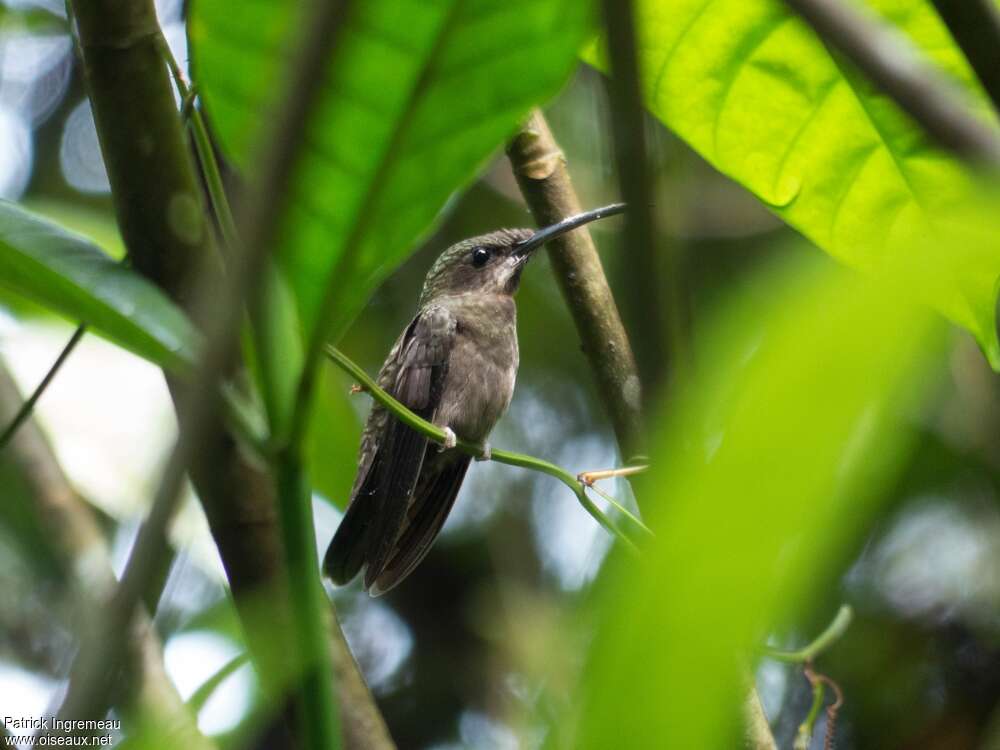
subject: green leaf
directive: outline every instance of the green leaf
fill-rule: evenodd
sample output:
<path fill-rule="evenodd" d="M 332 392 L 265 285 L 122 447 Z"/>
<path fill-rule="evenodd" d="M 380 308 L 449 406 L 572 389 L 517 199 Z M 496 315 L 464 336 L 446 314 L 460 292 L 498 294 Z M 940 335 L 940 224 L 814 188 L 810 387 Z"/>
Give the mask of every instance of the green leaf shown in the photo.
<path fill-rule="evenodd" d="M 326 71 L 323 98 L 305 136 L 305 156 L 294 179 L 292 205 L 284 227 L 280 261 L 298 297 L 303 325 L 307 332 L 315 326 L 321 301 L 330 293 L 337 300 L 329 334 L 335 341 L 366 301 L 373 288 L 406 257 L 453 192 L 467 182 L 490 155 L 510 135 L 530 108 L 553 95 L 569 75 L 590 27 L 591 7 L 576 0 L 368 0 L 352 4 Z M 252 169 L 252 148 L 277 99 L 277 80 L 294 41 L 294 4 L 272 0 L 246 0 L 235 14 L 229 0 L 194 0 L 190 22 L 195 78 L 226 152 L 245 171 Z"/>
<path fill-rule="evenodd" d="M 974 333 L 996 369 L 1000 367 L 1000 352 L 995 323 L 995 304 L 1000 273 L 1000 228 L 995 220 L 998 201 L 981 199 L 982 188 L 957 160 L 932 145 L 913 122 L 838 55 L 832 53 L 802 21 L 777 0 L 645 0 L 638 3 L 643 79 L 648 106 L 657 116 L 719 170 L 744 185 L 786 221 L 839 260 L 874 274 L 911 277 L 918 295 L 955 322 Z M 870 0 L 869 6 L 899 28 L 931 60 L 968 91 L 970 104 L 991 119 L 969 67 L 926 0 Z"/>
<path fill-rule="evenodd" d="M 637 496 L 658 537 L 639 563 L 623 557 L 602 584 L 600 626 L 588 671 L 577 748 L 619 747 L 624 726 L 631 745 L 712 749 L 739 746 L 732 735 L 745 685 L 743 673 L 766 634 L 794 609 L 819 598 L 831 616 L 839 603 L 827 585 L 839 562 L 865 532 L 911 445 L 913 432 L 905 416 L 931 389 L 945 360 L 935 316 L 900 303 L 895 288 L 867 283 L 825 262 L 819 267 L 787 262 L 757 278 L 755 285 L 696 335 L 703 355 L 673 404 L 667 405 L 653 452 L 652 471 L 638 481 Z"/>
<path fill-rule="evenodd" d="M 332 367 L 325 363 L 321 370 L 305 445 L 305 452 L 311 481 L 314 489 L 342 510 L 346 508 L 358 461 L 358 447 L 362 424 L 359 412 L 353 409 L 349 399 L 359 400 L 358 409 L 367 409 L 370 402 L 368 396 L 359 394 L 349 395 L 350 382 Z"/>
<path fill-rule="evenodd" d="M 95 244 L 15 205 L 0 201 L 0 284 L 76 322 L 85 323 L 94 330 L 139 355 L 169 369 L 185 368 L 193 362 L 197 336 L 188 319 L 160 290 L 137 274 L 106 256 Z"/>

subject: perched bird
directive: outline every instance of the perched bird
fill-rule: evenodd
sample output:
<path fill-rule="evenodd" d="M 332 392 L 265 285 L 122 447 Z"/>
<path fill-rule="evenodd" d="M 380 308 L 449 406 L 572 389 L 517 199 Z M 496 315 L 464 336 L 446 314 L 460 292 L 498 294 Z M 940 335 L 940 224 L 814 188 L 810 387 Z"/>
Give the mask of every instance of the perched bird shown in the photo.
<path fill-rule="evenodd" d="M 514 297 L 522 271 L 534 251 L 549 240 L 589 222 L 622 212 L 624 204 L 615 204 L 574 216 L 540 230 L 506 229 L 459 242 L 442 253 L 427 274 L 416 315 L 395 342 L 377 378 L 378 385 L 423 418 L 443 428 L 448 440 L 440 447 L 394 417 L 380 404 L 373 405 L 362 435 L 358 470 L 348 509 L 326 553 L 323 568 L 333 583 L 346 584 L 365 568 L 364 586 L 373 595 L 384 593 L 404 579 L 426 555 L 452 507 L 469 465 L 470 455 L 454 449 L 456 437 L 483 446 L 483 458 L 489 458 L 488 435 L 511 402 L 519 360 Z"/>

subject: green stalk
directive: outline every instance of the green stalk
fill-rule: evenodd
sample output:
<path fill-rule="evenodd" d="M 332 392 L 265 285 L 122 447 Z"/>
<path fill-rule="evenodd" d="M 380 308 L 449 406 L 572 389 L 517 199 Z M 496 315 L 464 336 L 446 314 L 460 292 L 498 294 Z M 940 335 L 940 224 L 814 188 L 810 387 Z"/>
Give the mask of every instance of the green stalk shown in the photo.
<path fill-rule="evenodd" d="M 823 681 L 816 681 L 812 684 L 813 700 L 809 712 L 798 728 L 792 750 L 809 750 L 817 721 L 824 702 L 825 692 Z"/>
<path fill-rule="evenodd" d="M 281 531 L 293 613 L 294 640 L 300 647 L 290 658 L 298 684 L 297 700 L 303 747 L 321 749 L 340 747 L 341 736 L 340 715 L 334 693 L 327 629 L 328 601 L 319 578 L 310 486 L 304 475 L 299 445 L 293 442 L 274 456 L 273 473 L 276 478 Z M 198 108 L 193 105 L 193 94 L 167 44 L 161 39 L 160 48 L 183 101 L 190 103 L 189 117 L 195 148 L 201 165 L 210 202 L 219 224 L 227 254 L 232 257 L 242 246 L 205 122 Z M 256 343 L 260 352 L 270 331 L 257 320 L 254 326 Z M 270 419 L 276 422 L 276 414 L 271 403 Z"/>
<path fill-rule="evenodd" d="M 842 605 L 834 619 L 818 637 L 804 648 L 794 651 L 785 651 L 768 647 L 763 648 L 763 655 L 768 658 L 788 663 L 808 663 L 838 640 L 848 628 L 853 618 L 853 609 L 848 605 Z"/>
<path fill-rule="evenodd" d="M 199 159 L 213 211 L 219 223 L 224 244 L 229 255 L 240 246 L 239 237 L 206 125 L 200 111 L 193 103 L 194 93 L 185 78 L 165 39 L 161 35 L 158 39 L 159 47 L 183 102 L 190 103 L 188 112 L 195 148 Z"/>
<path fill-rule="evenodd" d="M 310 490 L 305 478 L 298 446 L 290 446 L 278 455 L 274 468 L 277 480 L 278 502 L 285 557 L 288 568 L 289 588 L 293 609 L 294 641 L 299 647 L 294 655 L 293 675 L 298 678 L 297 705 L 302 714 L 299 718 L 304 748 L 328 750 L 340 746 L 341 732 L 339 710 L 335 699 L 326 624 L 329 604 L 319 577 Z"/>
<path fill-rule="evenodd" d="M 552 463 L 527 455 L 496 449 L 492 449 L 490 458 L 494 461 L 543 473 L 556 478 L 570 489 L 587 512 L 604 528 L 620 540 L 633 552 L 639 551 L 632 539 L 586 495 L 586 486 L 568 471 Z M 333 362 L 359 382 L 368 393 L 405 424 L 436 443 L 443 444 L 446 438 L 444 431 L 431 423 L 421 418 L 385 391 L 358 365 L 336 348 L 327 345 L 326 353 Z M 483 446 L 458 439 L 455 445 L 458 449 L 476 458 L 484 457 Z M 653 534 L 639 519 L 616 504 L 635 525 L 646 534 Z"/>

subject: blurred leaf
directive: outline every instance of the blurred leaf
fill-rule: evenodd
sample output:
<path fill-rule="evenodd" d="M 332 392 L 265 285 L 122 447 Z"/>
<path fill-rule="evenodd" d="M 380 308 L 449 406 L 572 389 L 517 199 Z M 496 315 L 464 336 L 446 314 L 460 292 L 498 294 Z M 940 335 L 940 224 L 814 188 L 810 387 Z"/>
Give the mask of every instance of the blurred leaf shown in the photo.
<path fill-rule="evenodd" d="M 300 337 L 300 326 L 294 297 L 283 276 L 272 266 L 265 275 L 262 293 L 257 305 L 252 308 L 253 328 L 253 363 L 272 431 L 281 432 L 287 425 L 295 399 L 298 380 L 304 358 L 303 343 Z"/>
<path fill-rule="evenodd" d="M 310 479 L 315 489 L 342 511 L 346 506 L 357 468 L 359 438 L 361 427 L 359 417 L 349 401 L 349 385 L 344 377 L 332 367 L 324 363 L 318 385 L 306 441 L 306 454 Z M 363 405 L 367 408 L 371 402 L 368 396 L 358 394 L 352 398 L 364 398 Z"/>
<path fill-rule="evenodd" d="M 90 241 L 9 203 L 0 201 L 0 284 L 77 322 L 85 323 L 94 330 L 135 353 L 167 368 L 180 368 L 193 362 L 196 335 L 188 319 L 160 290 L 129 269 L 112 260 Z"/>
<path fill-rule="evenodd" d="M 910 447 L 912 435 L 903 415 L 927 390 L 943 361 L 938 328 L 925 312 L 903 305 L 890 287 L 862 284 L 838 269 L 788 269 L 763 273 L 751 290 L 696 336 L 704 356 L 668 410 L 653 451 L 653 472 L 639 481 L 638 496 L 659 538 L 638 563 L 622 558 L 603 582 L 599 629 L 586 683 L 577 747 L 617 747 L 625 727 L 632 746 L 731 748 L 743 682 L 740 665 L 789 610 L 817 597 L 832 615 L 840 601 L 832 592 L 810 590 L 815 581 L 828 581 L 839 553 L 863 534 Z"/>
<path fill-rule="evenodd" d="M 995 304 L 1000 273 L 1000 228 L 995 220 L 999 201 L 979 198 L 982 187 L 960 162 L 932 145 L 913 122 L 838 55 L 831 52 L 802 21 L 777 0 L 645 0 L 638 4 L 645 92 L 650 109 L 718 169 L 743 184 L 786 221 L 840 261 L 879 275 L 910 277 L 920 297 L 975 334 L 995 369 L 1000 367 L 1000 352 L 995 323 Z M 935 63 L 968 89 L 970 104 L 993 119 L 966 62 L 929 3 L 924 0 L 871 0 L 868 5 L 894 24 Z"/>
<path fill-rule="evenodd" d="M 124 259 L 126 251 L 114 217 L 109 206 L 106 210 L 97 210 L 91 207 L 59 200 L 33 198 L 19 202 L 23 207 L 55 223 L 68 230 L 82 235 L 93 241 L 100 250 L 116 260 Z"/>
<path fill-rule="evenodd" d="M 431 3 L 408 0 L 369 0 L 353 3 L 327 70 L 325 93 L 306 135 L 305 155 L 292 188 L 294 195 L 284 229 L 280 261 L 297 294 L 305 331 L 312 330 L 333 269 L 338 269 L 331 292 L 338 303 L 329 336 L 336 341 L 379 282 L 404 259 L 453 191 L 462 186 L 514 129 L 530 107 L 553 95 L 569 74 L 590 26 L 591 4 L 568 0 L 455 0 Z M 247 170 L 259 128 L 275 105 L 279 72 L 291 46 L 295 3 L 259 0 L 242 3 L 237 14 L 228 0 L 194 0 L 191 10 L 191 36 L 196 79 L 227 154 Z"/>
<path fill-rule="evenodd" d="M 37 7 L 9 7 L 0 1 L 0 32 L 28 32 L 36 34 L 51 33 L 68 33 L 69 29 L 66 19 L 49 8 Z"/>

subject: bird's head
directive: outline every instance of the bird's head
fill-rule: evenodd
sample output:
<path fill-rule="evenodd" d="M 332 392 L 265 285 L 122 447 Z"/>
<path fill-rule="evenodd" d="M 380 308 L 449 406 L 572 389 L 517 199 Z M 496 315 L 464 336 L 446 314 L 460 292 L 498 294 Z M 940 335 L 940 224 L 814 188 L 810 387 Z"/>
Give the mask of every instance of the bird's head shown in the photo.
<path fill-rule="evenodd" d="M 573 216 L 539 230 L 523 229 L 503 229 L 484 235 L 464 240 L 451 246 L 440 255 L 429 271 L 423 289 L 421 304 L 437 297 L 473 293 L 514 295 L 519 285 L 521 272 L 536 250 L 548 241 L 592 221 L 620 213 L 625 209 L 624 204 L 614 204 Z"/>

